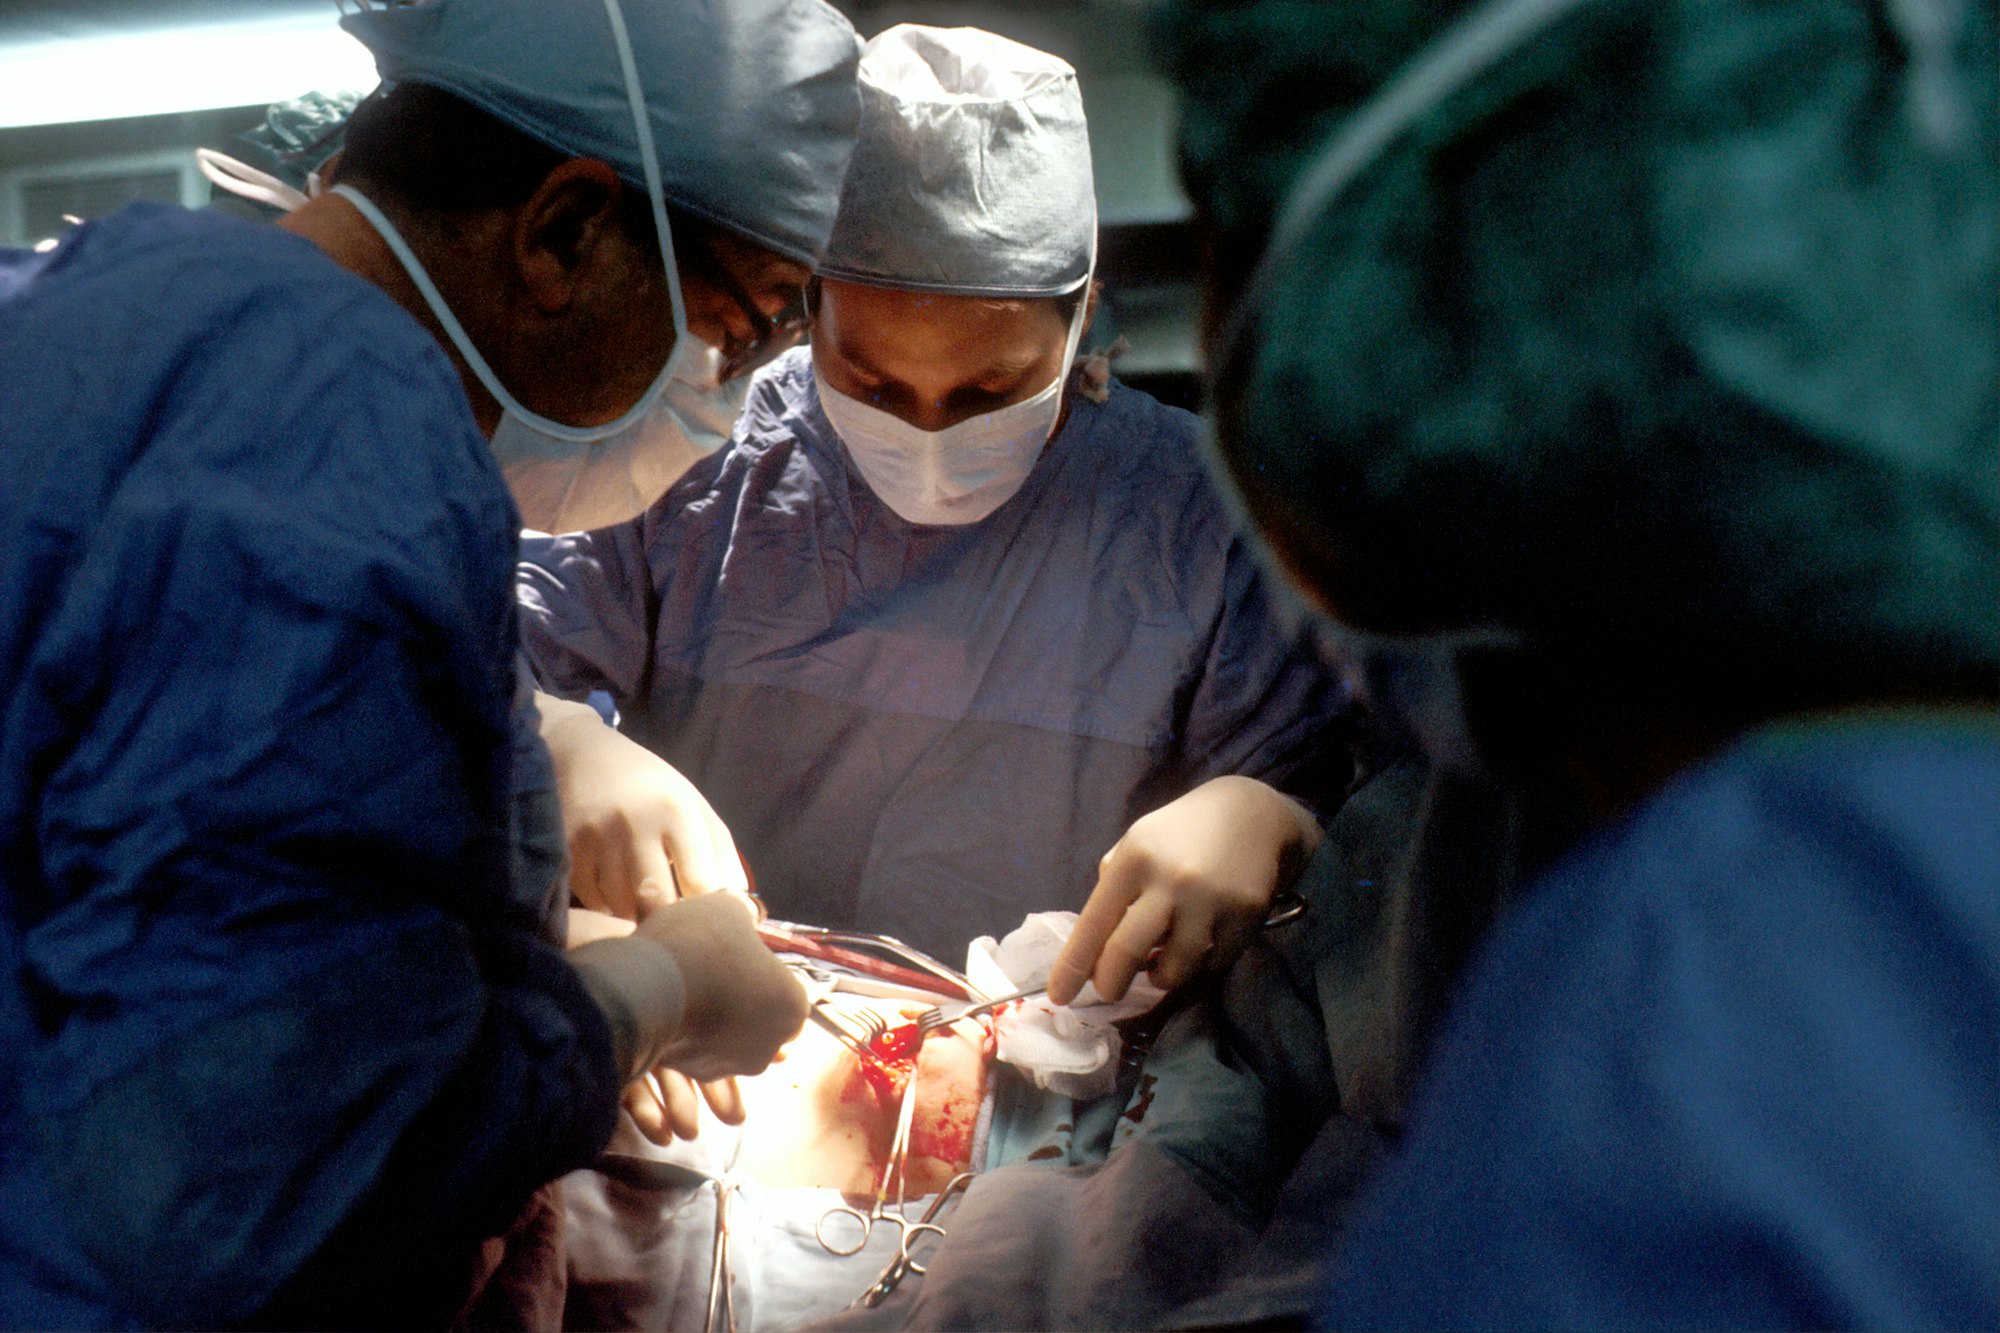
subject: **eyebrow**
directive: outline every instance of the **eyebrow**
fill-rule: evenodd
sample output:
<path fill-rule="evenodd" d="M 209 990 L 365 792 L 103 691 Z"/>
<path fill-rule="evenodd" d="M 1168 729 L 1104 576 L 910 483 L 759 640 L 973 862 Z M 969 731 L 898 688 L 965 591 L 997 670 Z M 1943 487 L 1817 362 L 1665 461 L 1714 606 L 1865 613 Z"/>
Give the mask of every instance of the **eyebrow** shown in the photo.
<path fill-rule="evenodd" d="M 991 363 L 985 374 L 1020 374 L 1033 367 L 1036 362 L 1042 358 L 1042 352 L 1031 351 L 1016 357 L 1004 357 Z"/>
<path fill-rule="evenodd" d="M 976 373 L 963 377 L 968 383 L 998 375 L 1019 375 L 1031 369 L 1040 356 L 1032 352 L 1021 356 L 1002 358 L 987 365 Z M 839 353 L 856 370 L 877 380 L 901 382 L 867 358 L 842 346 Z"/>

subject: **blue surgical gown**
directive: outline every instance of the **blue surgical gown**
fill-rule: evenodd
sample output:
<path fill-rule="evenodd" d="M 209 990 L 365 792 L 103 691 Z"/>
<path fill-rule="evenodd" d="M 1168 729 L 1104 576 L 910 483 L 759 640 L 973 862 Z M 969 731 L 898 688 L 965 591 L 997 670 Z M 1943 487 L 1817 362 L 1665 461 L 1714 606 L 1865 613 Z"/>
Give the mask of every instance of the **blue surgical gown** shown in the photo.
<path fill-rule="evenodd" d="M 647 513 L 625 525 L 530 544 L 521 577 L 525 638 L 546 685 L 559 694 L 611 693 L 628 733 L 681 769 L 725 820 L 774 913 L 811 923 L 883 931 L 956 963 L 972 936 L 1010 931 L 1029 910 L 1082 907 L 1100 860 L 1132 820 L 1210 777 L 1238 773 L 1265 780 L 1331 812 L 1350 775 L 1341 729 L 1348 697 L 1333 673 L 1279 622 L 1270 587 L 1202 466 L 1195 417 L 1116 383 L 1102 405 L 1072 393 L 1069 417 L 1017 494 L 978 524 L 913 527 L 884 507 L 855 472 L 819 404 L 806 349 L 777 363 L 755 383 L 731 445 L 690 472 Z"/>
<path fill-rule="evenodd" d="M 549 884 L 524 880 L 518 791 L 547 777 L 517 774 L 513 508 L 450 363 L 411 316 L 301 238 L 212 215 L 140 205 L 70 233 L 51 256 L 0 252 L 0 767 L 0 1327 L 93 1328 L 298 1322 L 347 1327 L 447 1320 L 473 1240 L 502 1230 L 538 1184 L 589 1160 L 613 1126 L 618 1076 L 605 1023 L 546 936 Z"/>
<path fill-rule="evenodd" d="M 2000 1325 L 2000 725 L 1881 720 L 1767 730 L 1667 786 L 1623 822 L 1564 859 L 1509 912 L 1474 965 L 1434 1052 L 1399 1158 L 1378 1180 L 1341 1254 L 1320 1323 L 1341 1328 L 1993 1328 Z"/>

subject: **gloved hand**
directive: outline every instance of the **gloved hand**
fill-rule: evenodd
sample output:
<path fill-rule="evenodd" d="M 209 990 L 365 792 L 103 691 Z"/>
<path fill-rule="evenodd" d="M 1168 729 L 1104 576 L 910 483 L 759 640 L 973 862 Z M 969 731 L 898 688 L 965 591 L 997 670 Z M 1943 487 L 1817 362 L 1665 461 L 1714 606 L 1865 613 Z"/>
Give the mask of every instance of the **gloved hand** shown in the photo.
<path fill-rule="evenodd" d="M 1226 776 L 1209 781 L 1136 821 L 1100 862 L 1099 879 L 1050 975 L 1049 998 L 1062 1005 L 1072 1000 L 1088 979 L 1106 1002 L 1120 999 L 1142 966 L 1162 988 L 1178 987 L 1204 965 L 1221 968 L 1238 956 L 1276 894 L 1295 877 L 1318 846 L 1321 832 L 1310 811 L 1266 784 L 1246 777 Z"/>
<path fill-rule="evenodd" d="M 803 1026 L 808 1008 L 807 994 L 789 969 L 768 949 L 756 931 L 757 910 L 743 893 L 715 893 L 674 903 L 648 915 L 631 937 L 662 945 L 679 966 L 685 994 L 682 1020 L 656 1055 L 655 1064 L 670 1067 L 703 1082 L 762 1071 Z"/>
<path fill-rule="evenodd" d="M 605 724 L 592 707 L 538 693 L 535 698 L 542 715 L 541 733 L 553 759 L 571 865 L 570 892 L 582 905 L 634 921 L 674 897 L 748 888 L 743 866 L 726 826 L 690 782 L 666 762 Z"/>
<path fill-rule="evenodd" d="M 568 960 L 605 1014 L 627 1079 L 635 1080 L 655 1066 L 667 1066 L 702 1082 L 760 1072 L 801 1028 L 808 1008 L 805 991 L 762 942 L 755 929 L 756 910 L 744 894 L 715 893 L 664 905 L 624 938 L 601 938 L 572 949 Z"/>
<path fill-rule="evenodd" d="M 745 1113 L 740 1091 L 734 1077 L 700 1083 L 667 1066 L 657 1066 L 628 1085 L 621 1101 L 639 1129 L 649 1140 L 663 1145 L 698 1136 L 700 1121 L 697 1096 L 706 1101 L 717 1118 L 726 1125 L 742 1124 Z M 598 940 L 620 938 L 634 933 L 635 923 L 597 910 L 572 908 L 568 915 L 568 947 L 573 949 Z"/>
<path fill-rule="evenodd" d="M 646 1073 L 627 1088 L 622 1103 L 643 1135 L 656 1144 L 669 1145 L 677 1139 L 694 1139 L 699 1135 L 700 1121 L 698 1098 L 706 1101 L 717 1118 L 726 1125 L 741 1125 L 746 1117 L 741 1093 L 735 1078 L 698 1082 L 681 1072 L 662 1066 Z"/>

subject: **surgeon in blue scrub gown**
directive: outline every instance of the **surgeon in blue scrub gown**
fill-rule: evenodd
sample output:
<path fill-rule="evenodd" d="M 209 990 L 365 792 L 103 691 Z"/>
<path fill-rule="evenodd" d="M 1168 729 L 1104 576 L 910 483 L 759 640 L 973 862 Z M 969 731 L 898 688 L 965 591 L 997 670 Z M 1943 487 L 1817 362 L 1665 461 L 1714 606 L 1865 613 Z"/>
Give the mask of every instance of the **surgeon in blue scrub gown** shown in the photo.
<path fill-rule="evenodd" d="M 711 1079 L 761 1068 L 804 1017 L 803 993 L 756 939 L 747 902 L 725 893 L 655 912 L 635 935 L 563 953 L 559 856 L 544 754 L 523 721 L 511 573 L 518 519 L 486 440 L 506 399 L 443 346 L 451 312 L 521 399 L 581 427 L 616 419 L 642 397 L 684 332 L 645 125 L 665 139 L 692 106 L 762 103 L 791 78 L 833 91 L 836 172 L 853 122 L 851 27 L 811 0 L 729 5 L 727 13 L 631 6 L 629 63 L 618 59 L 616 5 L 532 14 L 483 0 L 349 17 L 348 25 L 408 65 L 420 50 L 488 89 L 480 105 L 406 77 L 375 104 L 468 166 L 409 186 L 352 140 L 341 186 L 274 229 L 147 205 L 77 228 L 49 253 L 0 252 L 0 925 L 0 1328 L 443 1326 L 468 1298 L 482 1248 L 547 1180 L 592 1158 L 611 1131 L 622 1086 L 655 1063 Z"/>
<path fill-rule="evenodd" d="M 1089 152 L 1074 73 L 1062 61 L 987 33 L 903 25 L 873 38 L 863 58 L 861 136 L 817 286 L 813 346 L 774 365 L 755 385 L 733 442 L 633 523 L 532 545 L 520 579 L 527 641 L 544 682 L 557 693 L 610 692 L 627 733 L 654 748 L 698 786 L 733 831 L 773 912 L 812 923 L 883 931 L 956 962 L 973 936 L 1006 933 L 1030 910 L 1091 906 L 1054 988 L 1063 1000 L 1095 972 L 1101 990 L 1118 995 L 1156 946 L 1155 975 L 1170 984 L 1227 955 L 1312 845 L 1350 775 L 1338 729 L 1347 705 L 1335 676 L 1281 627 L 1270 588 L 1201 465 L 1194 418 L 1115 383 L 1092 399 L 1069 369 L 1088 311 L 1096 229 Z"/>

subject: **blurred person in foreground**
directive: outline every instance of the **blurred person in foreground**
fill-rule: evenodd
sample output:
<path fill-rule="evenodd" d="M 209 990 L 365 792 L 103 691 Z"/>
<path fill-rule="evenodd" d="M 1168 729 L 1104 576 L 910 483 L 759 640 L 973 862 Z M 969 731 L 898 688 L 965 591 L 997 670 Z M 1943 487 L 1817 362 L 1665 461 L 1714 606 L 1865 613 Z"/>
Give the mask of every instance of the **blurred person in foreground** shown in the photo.
<path fill-rule="evenodd" d="M 1217 461 L 1347 664 L 1392 760 L 1345 802 L 1299 884 L 1316 909 L 1295 932 L 1252 944 L 1217 997 L 1162 1034 L 1146 1066 L 1204 1073 L 1153 1103 L 1133 1139 L 1088 1173 L 1006 1168 L 969 1190 L 924 1278 L 840 1327 L 1991 1327 L 2000 1321 L 2000 765 L 2000 331 L 1996 331 L 1995 23 L 1992 5 L 1522 3 L 1370 6 L 1172 1 L 1154 11 L 1155 43 L 1183 90 L 1182 165 L 1210 254 L 1208 340 Z"/>
<path fill-rule="evenodd" d="M 1465 6 L 1165 5 L 1156 34 L 1187 97 L 1183 162 L 1215 255 L 1211 351 L 1217 454 L 1278 562 L 1330 623 L 1375 710 L 1402 721 L 1435 762 L 1569 809 L 1585 829 L 1540 858 L 1453 988 L 1399 1147 L 1352 1222 L 1317 1317 L 1353 1326 L 1994 1326 L 2000 1313 L 2000 719 L 2000 310 L 1994 7 L 1990 4 L 1500 2 Z M 1299 101 L 1299 73 L 1318 59 L 1317 100 Z"/>

